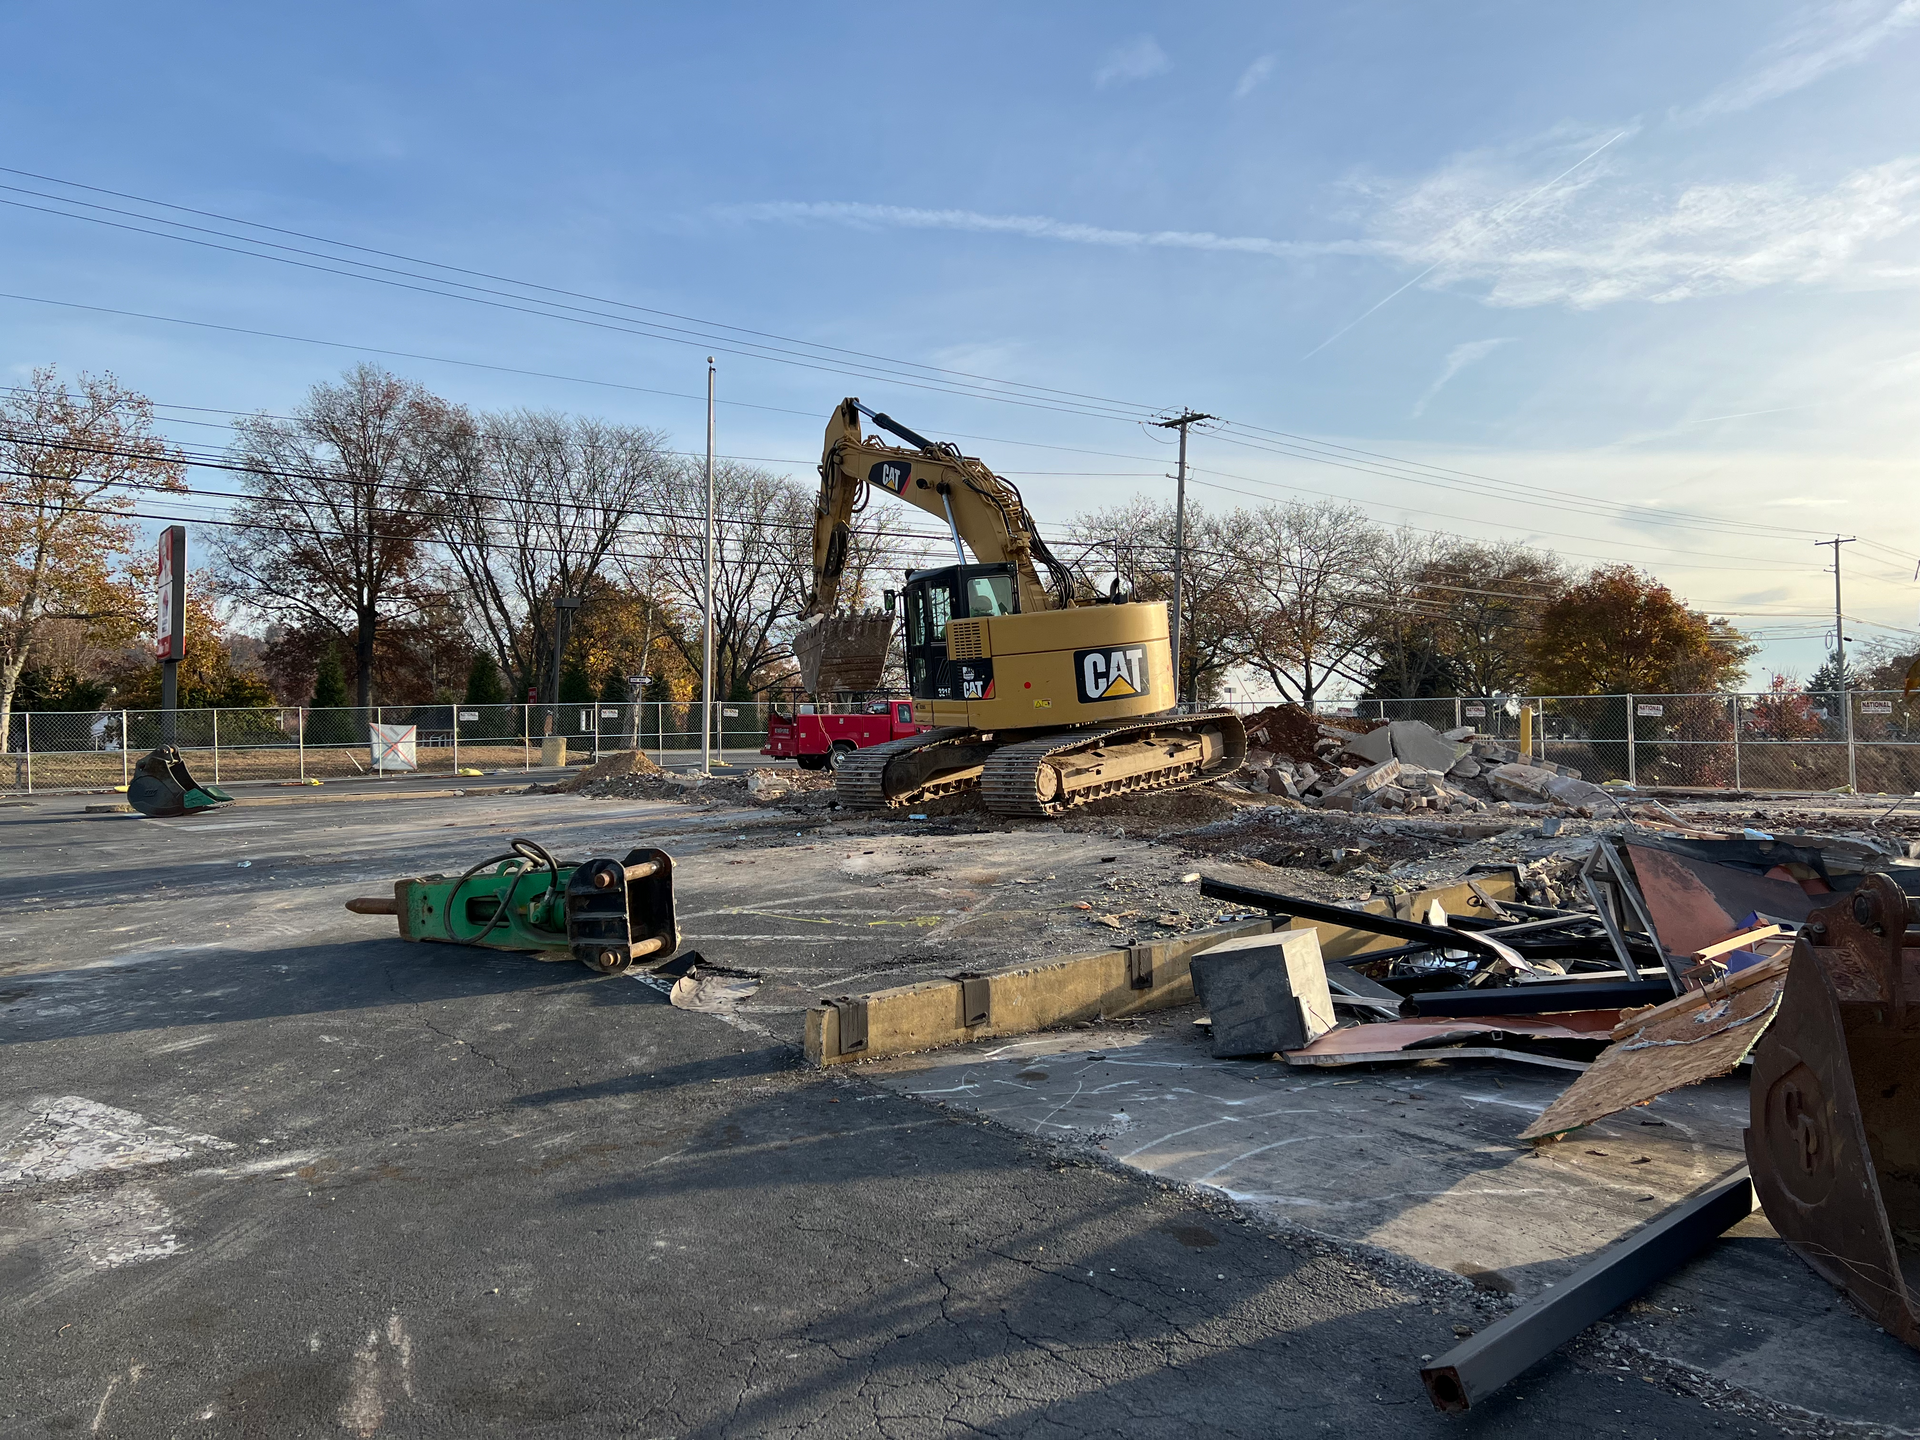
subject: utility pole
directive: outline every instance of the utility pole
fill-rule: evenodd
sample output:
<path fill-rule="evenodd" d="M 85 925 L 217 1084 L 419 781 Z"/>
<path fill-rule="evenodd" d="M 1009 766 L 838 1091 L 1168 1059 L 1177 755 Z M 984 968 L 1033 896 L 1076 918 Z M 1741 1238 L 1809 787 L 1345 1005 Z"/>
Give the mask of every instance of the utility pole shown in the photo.
<path fill-rule="evenodd" d="M 708 356 L 708 366 L 706 448 L 706 523 L 702 682 L 702 775 L 711 775 L 711 751 L 713 710 L 714 616 L 715 503 L 714 452 L 715 425 L 714 415 L 715 368 L 713 357 Z"/>
<path fill-rule="evenodd" d="M 1813 542 L 1818 546 L 1830 546 L 1833 550 L 1835 638 L 1836 679 L 1844 673 L 1844 647 L 1845 641 L 1842 602 L 1840 546 L 1846 543 L 1856 543 L 1856 537 L 1836 537 L 1831 541 Z"/>
<path fill-rule="evenodd" d="M 1188 427 L 1215 417 L 1186 409 L 1177 417 L 1156 423 L 1159 428 L 1177 429 L 1179 433 L 1173 599 L 1170 633 L 1176 704 L 1183 699 L 1182 670 L 1182 630 L 1185 540 L 1185 497 Z"/>
<path fill-rule="evenodd" d="M 560 594 L 554 600 L 555 643 L 552 669 L 553 673 L 552 709 L 545 732 L 551 734 L 564 730 L 560 717 L 561 683 L 564 655 L 572 624 L 582 603 L 582 597 Z"/>

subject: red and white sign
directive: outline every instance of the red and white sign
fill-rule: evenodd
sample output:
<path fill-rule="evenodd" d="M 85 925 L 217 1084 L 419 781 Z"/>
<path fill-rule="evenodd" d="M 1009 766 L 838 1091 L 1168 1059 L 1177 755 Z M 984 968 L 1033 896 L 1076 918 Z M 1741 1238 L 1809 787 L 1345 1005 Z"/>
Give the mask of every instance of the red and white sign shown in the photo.
<path fill-rule="evenodd" d="M 186 532 L 184 526 L 174 525 L 162 530 L 159 540 L 156 583 L 158 621 L 155 634 L 155 652 L 158 659 L 177 661 L 183 658 L 186 566 Z"/>

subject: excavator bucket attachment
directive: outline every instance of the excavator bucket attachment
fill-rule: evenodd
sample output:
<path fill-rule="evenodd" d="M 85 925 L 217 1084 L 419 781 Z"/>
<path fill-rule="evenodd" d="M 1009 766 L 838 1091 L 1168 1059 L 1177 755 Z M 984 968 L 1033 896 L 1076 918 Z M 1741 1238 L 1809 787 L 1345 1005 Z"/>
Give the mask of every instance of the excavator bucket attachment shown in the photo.
<path fill-rule="evenodd" d="M 129 784 L 127 794 L 129 804 L 143 815 L 159 818 L 172 817 L 217 808 L 234 803 L 234 797 L 214 785 L 202 785 L 191 775 L 177 749 L 171 745 L 163 745 L 139 760 Z"/>
<path fill-rule="evenodd" d="M 1808 1264 L 1890 1333 L 1920 1350 L 1920 935 L 1909 931 L 1920 913 L 1889 877 L 1875 873 L 1829 907 L 1811 912 L 1794 951 L 1778 1016 L 1754 1053 L 1747 1149 L 1753 1181 L 1771 1224 Z"/>
<path fill-rule="evenodd" d="M 799 665 L 803 687 L 808 694 L 817 695 L 839 692 L 870 692 L 880 688 L 894 633 L 894 617 L 885 611 L 867 614 L 825 617 L 800 629 L 794 637 L 793 650 Z"/>
<path fill-rule="evenodd" d="M 564 907 L 568 948 L 584 964 L 603 973 L 621 973 L 639 958 L 670 955 L 680 942 L 675 920 L 671 858 L 663 850 L 642 848 L 630 851 L 623 860 L 592 859 L 575 868 L 566 885 Z"/>

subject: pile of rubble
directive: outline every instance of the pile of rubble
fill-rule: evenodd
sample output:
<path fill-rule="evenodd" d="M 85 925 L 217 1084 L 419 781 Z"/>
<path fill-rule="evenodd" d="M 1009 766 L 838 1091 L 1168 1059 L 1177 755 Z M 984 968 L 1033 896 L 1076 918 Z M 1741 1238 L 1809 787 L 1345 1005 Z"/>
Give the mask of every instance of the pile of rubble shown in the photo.
<path fill-rule="evenodd" d="M 1249 751 L 1244 771 L 1230 783 L 1321 809 L 1361 813 L 1384 811 L 1466 814 L 1490 810 L 1561 810 L 1593 816 L 1596 806 L 1613 803 L 1605 788 L 1586 782 L 1573 769 L 1523 757 L 1511 747 L 1467 727 L 1441 732 L 1419 721 L 1320 720 L 1295 706 L 1276 706 L 1254 715 L 1248 723 Z"/>

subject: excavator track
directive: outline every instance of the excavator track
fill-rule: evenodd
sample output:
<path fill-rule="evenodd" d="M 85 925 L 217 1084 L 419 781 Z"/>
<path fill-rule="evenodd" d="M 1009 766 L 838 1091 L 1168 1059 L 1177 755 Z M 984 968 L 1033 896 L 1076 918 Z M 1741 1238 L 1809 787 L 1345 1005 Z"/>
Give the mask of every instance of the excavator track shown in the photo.
<path fill-rule="evenodd" d="M 1190 787 L 1233 773 L 1245 758 L 1247 746 L 1244 724 L 1235 712 L 1220 710 L 1153 716 L 1118 725 L 1062 731 L 998 747 L 986 759 L 980 782 L 987 809 L 998 815 L 1033 817 L 1055 816 L 1098 799 Z"/>
<path fill-rule="evenodd" d="M 961 742 L 980 733 L 967 727 L 942 727 L 861 749 L 846 756 L 835 773 L 836 792 L 842 804 L 856 810 L 883 810 L 903 808 L 976 788 L 980 782 L 980 763 L 990 746 L 978 743 L 962 746 Z M 953 755 L 941 755 L 943 749 L 954 749 Z"/>

